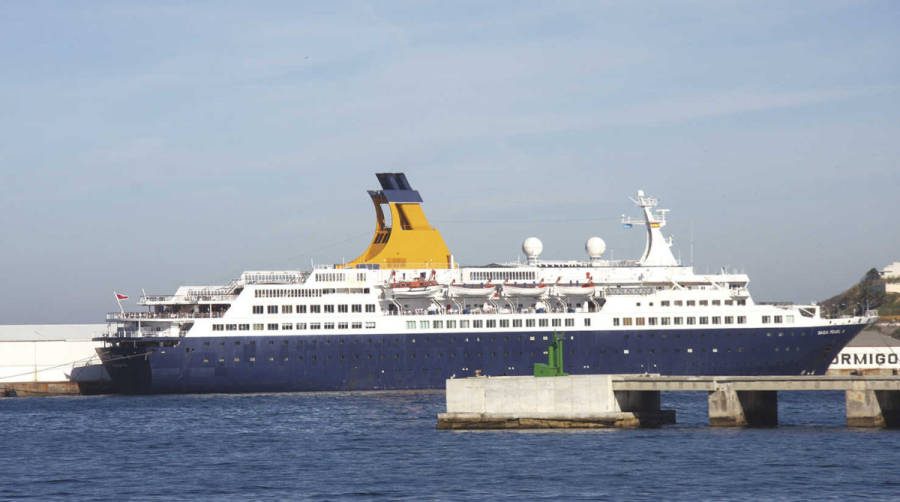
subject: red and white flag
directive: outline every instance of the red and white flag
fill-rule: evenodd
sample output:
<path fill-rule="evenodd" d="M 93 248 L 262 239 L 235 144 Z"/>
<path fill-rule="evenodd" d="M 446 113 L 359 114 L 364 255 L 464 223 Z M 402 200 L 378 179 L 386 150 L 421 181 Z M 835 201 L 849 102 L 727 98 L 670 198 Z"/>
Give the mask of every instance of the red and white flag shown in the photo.
<path fill-rule="evenodd" d="M 128 299 L 128 296 L 123 294 L 115 293 L 117 300 L 121 300 Z"/>

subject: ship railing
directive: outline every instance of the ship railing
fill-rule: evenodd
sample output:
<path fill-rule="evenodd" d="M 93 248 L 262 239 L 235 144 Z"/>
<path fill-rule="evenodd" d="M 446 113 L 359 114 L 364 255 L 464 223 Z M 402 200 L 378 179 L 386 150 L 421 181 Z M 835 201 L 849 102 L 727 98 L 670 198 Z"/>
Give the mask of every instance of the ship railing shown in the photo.
<path fill-rule="evenodd" d="M 144 305 L 160 303 L 192 303 L 214 301 L 231 301 L 237 298 L 238 295 L 230 294 L 199 294 L 197 295 L 149 295 L 141 296 L 137 304 Z"/>
<path fill-rule="evenodd" d="M 404 309 L 400 311 L 387 311 L 386 315 L 403 316 L 442 315 L 458 316 L 503 315 L 536 314 L 550 314 L 581 313 L 588 312 L 581 309 L 572 310 L 555 307 L 554 308 L 542 309 L 527 308 L 510 310 L 501 308 L 496 310 L 470 309 L 437 310 L 417 309 Z"/>
<path fill-rule="evenodd" d="M 167 312 L 163 313 L 159 312 L 111 312 L 106 315 L 107 321 L 132 320 L 165 320 L 215 318 L 223 317 L 223 313 L 216 312 L 210 313 L 171 313 Z"/>

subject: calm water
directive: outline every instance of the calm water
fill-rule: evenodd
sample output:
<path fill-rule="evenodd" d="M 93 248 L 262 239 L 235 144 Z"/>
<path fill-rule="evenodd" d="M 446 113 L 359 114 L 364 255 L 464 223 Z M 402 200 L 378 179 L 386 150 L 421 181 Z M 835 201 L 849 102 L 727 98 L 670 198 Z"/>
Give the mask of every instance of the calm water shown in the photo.
<path fill-rule="evenodd" d="M 460 500 L 727 499 L 731 500 L 788 499 L 900 499 L 900 432 L 844 428 L 843 393 L 779 393 L 781 427 L 754 431 L 707 428 L 705 393 L 663 393 L 664 407 L 678 409 L 678 425 L 652 430 L 552 431 L 546 432 L 499 431 L 457 432 L 435 430 L 436 416 L 445 407 L 442 393 L 267 394 L 130 397 L 125 396 L 0 399 L 0 422 L 3 426 L 0 466 L 0 499 L 157 500 L 198 499 L 361 499 Z"/>

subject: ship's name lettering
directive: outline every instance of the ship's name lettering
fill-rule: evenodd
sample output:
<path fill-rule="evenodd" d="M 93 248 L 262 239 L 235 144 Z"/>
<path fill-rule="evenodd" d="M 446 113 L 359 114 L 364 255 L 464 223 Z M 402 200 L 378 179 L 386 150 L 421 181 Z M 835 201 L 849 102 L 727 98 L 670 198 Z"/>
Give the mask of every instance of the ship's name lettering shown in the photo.
<path fill-rule="evenodd" d="M 817 335 L 839 334 L 841 334 L 842 330 L 838 329 L 832 329 L 828 330 L 819 330 L 817 331 Z"/>
<path fill-rule="evenodd" d="M 846 365 L 855 364 L 875 364 L 880 365 L 889 364 L 893 365 L 900 364 L 900 355 L 893 353 L 888 354 L 880 353 L 856 353 L 852 354 L 842 353 L 835 357 L 831 364 L 842 364 Z"/>

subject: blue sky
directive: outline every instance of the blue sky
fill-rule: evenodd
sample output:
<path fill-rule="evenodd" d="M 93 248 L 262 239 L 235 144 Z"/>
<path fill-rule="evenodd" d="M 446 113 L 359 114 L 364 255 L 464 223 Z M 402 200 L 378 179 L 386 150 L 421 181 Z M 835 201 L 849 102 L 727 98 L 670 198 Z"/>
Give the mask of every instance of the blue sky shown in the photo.
<path fill-rule="evenodd" d="M 5 287 L 0 295 L 0 323 L 96 322 L 115 307 L 111 291 L 169 293 L 181 284 L 225 283 L 245 269 L 289 269 L 353 258 L 366 247 L 374 222 L 365 189 L 376 188 L 375 171 L 404 171 L 424 197 L 426 213 L 462 264 L 516 259 L 525 236 L 541 237 L 547 258 L 582 258 L 587 237 L 601 235 L 616 258 L 637 257 L 644 237 L 617 224 L 621 213 L 635 214 L 627 197 L 641 187 L 669 207 L 676 254 L 689 262 L 691 244 L 697 271 L 717 271 L 723 264 L 749 273 L 756 300 L 819 301 L 850 286 L 869 268 L 900 259 L 900 168 L 900 5 L 896 2 L 416 2 L 17 2 L 0 10 L 0 252 Z"/>

